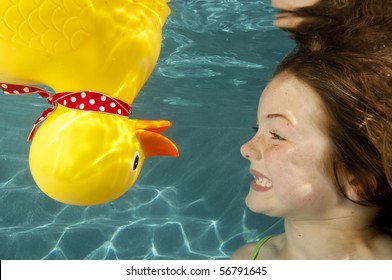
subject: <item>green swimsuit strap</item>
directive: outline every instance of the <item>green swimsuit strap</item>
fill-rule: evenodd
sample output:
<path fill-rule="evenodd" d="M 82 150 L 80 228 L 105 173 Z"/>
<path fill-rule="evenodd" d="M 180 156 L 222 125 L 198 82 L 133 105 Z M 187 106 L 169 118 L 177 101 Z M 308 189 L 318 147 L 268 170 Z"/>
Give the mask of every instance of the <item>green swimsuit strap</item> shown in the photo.
<path fill-rule="evenodd" d="M 257 242 L 248 258 L 248 260 L 255 260 L 257 257 L 261 248 L 273 235 L 268 235 L 270 236 L 266 236 Z"/>

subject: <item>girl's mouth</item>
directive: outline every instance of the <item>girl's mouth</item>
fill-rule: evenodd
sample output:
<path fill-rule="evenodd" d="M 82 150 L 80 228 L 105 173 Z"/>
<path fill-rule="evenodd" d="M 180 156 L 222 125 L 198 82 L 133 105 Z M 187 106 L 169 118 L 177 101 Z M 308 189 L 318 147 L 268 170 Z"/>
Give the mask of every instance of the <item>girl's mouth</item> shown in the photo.
<path fill-rule="evenodd" d="M 251 183 L 251 188 L 256 191 L 260 192 L 264 192 L 272 188 L 273 185 L 271 180 L 270 180 L 260 173 L 254 170 L 249 171 L 252 175 L 254 179 Z"/>
<path fill-rule="evenodd" d="M 272 181 L 271 181 L 268 179 L 264 177 L 256 177 L 254 176 L 255 183 L 260 186 L 265 187 L 271 188 L 272 186 Z"/>

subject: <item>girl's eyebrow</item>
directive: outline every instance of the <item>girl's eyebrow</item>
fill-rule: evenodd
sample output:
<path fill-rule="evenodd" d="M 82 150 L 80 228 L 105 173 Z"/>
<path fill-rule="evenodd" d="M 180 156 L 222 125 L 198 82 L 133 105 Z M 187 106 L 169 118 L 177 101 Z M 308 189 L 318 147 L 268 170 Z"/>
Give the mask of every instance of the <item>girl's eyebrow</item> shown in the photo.
<path fill-rule="evenodd" d="M 266 119 L 282 118 L 288 122 L 291 126 L 294 126 L 292 121 L 286 116 L 282 114 L 268 114 L 266 117 L 268 118 Z"/>

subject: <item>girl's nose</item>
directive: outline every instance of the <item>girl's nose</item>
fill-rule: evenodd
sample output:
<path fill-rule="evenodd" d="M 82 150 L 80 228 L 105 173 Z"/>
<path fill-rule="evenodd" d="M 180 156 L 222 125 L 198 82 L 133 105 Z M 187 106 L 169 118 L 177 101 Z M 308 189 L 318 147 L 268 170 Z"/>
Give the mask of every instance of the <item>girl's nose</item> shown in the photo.
<path fill-rule="evenodd" d="M 262 158 L 262 155 L 260 150 L 257 146 L 254 138 L 252 138 L 241 146 L 240 151 L 243 157 L 246 159 L 251 160 L 249 159 L 254 159 L 258 160 Z"/>

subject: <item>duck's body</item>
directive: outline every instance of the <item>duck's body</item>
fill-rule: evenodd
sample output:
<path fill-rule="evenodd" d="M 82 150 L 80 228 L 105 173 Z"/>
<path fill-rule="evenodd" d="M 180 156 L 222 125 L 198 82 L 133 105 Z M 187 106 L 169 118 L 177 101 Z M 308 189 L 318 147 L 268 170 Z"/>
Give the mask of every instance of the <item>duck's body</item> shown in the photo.
<path fill-rule="evenodd" d="M 7 82 L 17 80 L 24 80 L 31 83 L 44 84 L 53 88 L 56 92 L 92 90 L 112 96 L 125 102 L 131 104 L 133 100 L 151 73 L 156 63 L 160 51 L 161 41 L 161 30 L 164 22 L 170 11 L 165 0 L 53 0 L 42 0 L 38 1 L 24 0 L 1 0 L 0 5 L 0 81 Z"/>

